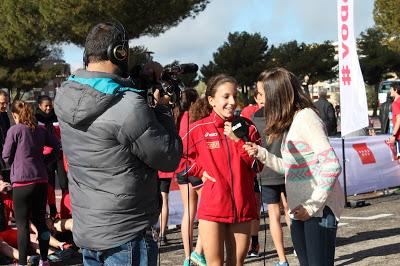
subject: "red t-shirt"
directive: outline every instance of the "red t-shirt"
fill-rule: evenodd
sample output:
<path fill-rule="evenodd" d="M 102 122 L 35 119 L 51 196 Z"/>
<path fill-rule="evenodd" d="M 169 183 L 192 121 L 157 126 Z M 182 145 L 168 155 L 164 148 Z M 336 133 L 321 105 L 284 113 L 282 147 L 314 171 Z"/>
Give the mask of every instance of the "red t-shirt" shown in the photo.
<path fill-rule="evenodd" d="M 396 124 L 396 116 L 399 115 L 400 115 L 400 97 L 397 98 L 397 99 L 393 101 L 392 106 L 392 116 L 393 128 Z M 400 140 L 400 128 L 396 133 L 396 139 L 399 140 Z"/>
<path fill-rule="evenodd" d="M 252 120 L 252 115 L 260 109 L 258 106 L 259 105 L 249 105 L 245 107 L 244 107 L 240 114 L 240 116 L 244 117 L 250 120 Z"/>

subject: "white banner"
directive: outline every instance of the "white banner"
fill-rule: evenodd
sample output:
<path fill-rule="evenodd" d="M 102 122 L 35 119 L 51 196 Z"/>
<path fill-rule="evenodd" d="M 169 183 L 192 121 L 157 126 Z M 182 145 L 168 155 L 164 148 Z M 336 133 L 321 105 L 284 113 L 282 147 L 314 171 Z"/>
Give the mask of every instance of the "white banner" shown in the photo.
<path fill-rule="evenodd" d="M 340 95 L 341 123 L 341 134 L 343 136 L 368 126 L 368 111 L 365 86 L 361 71 L 359 64 L 356 48 L 356 41 L 354 35 L 353 2 L 353 0 L 337 0 L 338 16 L 338 39 L 339 61 L 339 73 Z"/>
<path fill-rule="evenodd" d="M 400 165 L 397 161 L 393 159 L 393 149 L 384 142 L 390 136 L 386 135 L 380 135 L 378 136 L 350 137 L 345 139 L 346 175 L 346 185 L 347 195 L 351 195 L 369 192 L 394 187 L 400 186 Z M 175 179 L 171 186 L 171 190 L 169 196 L 170 211 L 169 224 L 180 224 L 181 222 L 183 209 L 181 196 Z M 342 138 L 330 138 L 330 142 L 334 149 L 339 159 L 343 169 L 342 158 Z M 339 179 L 342 187 L 344 186 L 343 177 L 343 170 Z"/>
<path fill-rule="evenodd" d="M 384 142 L 388 139 L 389 135 L 380 135 L 376 136 L 369 136 L 345 138 L 346 177 L 346 185 L 347 195 L 351 195 L 375 191 L 387 188 L 400 186 L 400 165 L 397 160 L 394 160 L 394 147 L 389 145 Z M 331 138 L 330 141 L 341 163 L 343 169 L 342 150 L 342 140 L 339 138 Z M 339 177 L 342 187 L 344 186 L 343 177 L 343 171 Z"/>

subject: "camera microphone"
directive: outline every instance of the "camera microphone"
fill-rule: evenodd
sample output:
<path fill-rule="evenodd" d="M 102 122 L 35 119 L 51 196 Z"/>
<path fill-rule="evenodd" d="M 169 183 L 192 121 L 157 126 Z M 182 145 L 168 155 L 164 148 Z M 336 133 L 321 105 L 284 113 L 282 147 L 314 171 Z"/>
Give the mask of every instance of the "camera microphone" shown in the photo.
<path fill-rule="evenodd" d="M 164 69 L 164 73 L 176 75 L 183 74 L 196 73 L 198 70 L 198 65 L 193 63 L 188 63 L 186 64 L 181 64 L 168 67 Z"/>
<path fill-rule="evenodd" d="M 248 138 L 249 132 L 249 127 L 248 123 L 245 118 L 241 117 L 234 117 L 232 121 L 232 130 L 235 136 L 239 138 L 245 140 L 243 141 L 248 142 L 249 140 L 249 136 Z"/>

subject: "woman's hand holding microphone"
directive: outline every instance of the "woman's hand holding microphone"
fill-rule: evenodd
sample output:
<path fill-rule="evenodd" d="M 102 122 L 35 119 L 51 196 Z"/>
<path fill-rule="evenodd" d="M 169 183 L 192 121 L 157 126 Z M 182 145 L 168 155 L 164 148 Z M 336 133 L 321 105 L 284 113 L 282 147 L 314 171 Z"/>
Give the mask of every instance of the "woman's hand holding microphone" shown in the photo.
<path fill-rule="evenodd" d="M 256 158 L 258 154 L 258 145 L 254 143 L 250 142 L 246 142 L 243 146 L 243 147 L 247 152 L 250 157 Z"/>

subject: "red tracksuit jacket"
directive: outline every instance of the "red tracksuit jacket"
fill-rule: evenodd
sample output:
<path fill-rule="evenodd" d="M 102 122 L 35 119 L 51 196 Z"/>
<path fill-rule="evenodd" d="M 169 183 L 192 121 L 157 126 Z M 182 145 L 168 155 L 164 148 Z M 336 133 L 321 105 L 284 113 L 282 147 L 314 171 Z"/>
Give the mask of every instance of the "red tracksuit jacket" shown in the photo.
<path fill-rule="evenodd" d="M 184 149 L 183 156 L 178 171 L 180 175 L 194 176 L 200 178 L 205 170 L 211 176 L 216 179 L 216 183 L 208 180 L 204 184 L 198 209 L 198 218 L 215 222 L 232 223 L 238 223 L 252 220 L 257 218 L 256 202 L 254 190 L 254 177 L 262 168 L 262 164 L 249 156 L 242 147 L 245 141 L 241 140 L 237 142 L 233 141 L 223 134 L 224 130 L 224 120 L 213 111 L 209 116 L 194 123 L 190 127 L 189 132 L 182 137 Z M 249 129 L 249 139 L 251 142 L 260 143 L 260 136 L 252 122 L 248 120 L 251 125 Z"/>

